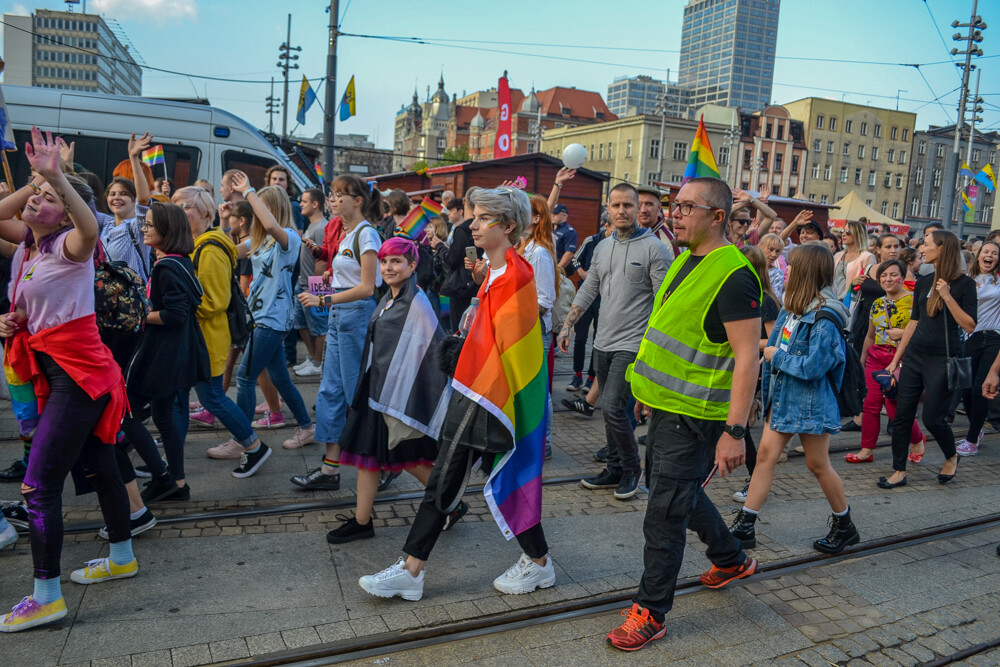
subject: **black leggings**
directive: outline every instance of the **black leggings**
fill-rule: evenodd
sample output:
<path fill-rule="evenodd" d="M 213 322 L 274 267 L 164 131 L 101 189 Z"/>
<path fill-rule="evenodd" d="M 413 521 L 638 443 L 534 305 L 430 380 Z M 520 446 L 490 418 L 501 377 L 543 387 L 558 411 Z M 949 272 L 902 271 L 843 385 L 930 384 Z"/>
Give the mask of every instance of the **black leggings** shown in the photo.
<path fill-rule="evenodd" d="M 989 409 L 989 400 L 982 396 L 982 386 L 990 369 L 1000 350 L 1000 333 L 993 331 L 984 331 L 973 334 L 966 343 L 966 354 L 972 358 L 973 382 L 971 389 L 964 392 L 964 401 L 969 421 L 969 426 L 966 436 L 968 442 L 978 443 L 980 433 L 985 423 Z"/>
<path fill-rule="evenodd" d="M 925 394 L 922 418 L 925 429 L 933 435 L 947 460 L 957 454 L 953 432 L 948 421 L 948 414 L 955 392 L 947 391 L 946 359 L 945 355 L 927 355 L 907 348 L 904 357 L 897 389 L 897 408 L 893 424 L 892 438 L 893 471 L 906 471 L 912 427 L 921 394 Z"/>

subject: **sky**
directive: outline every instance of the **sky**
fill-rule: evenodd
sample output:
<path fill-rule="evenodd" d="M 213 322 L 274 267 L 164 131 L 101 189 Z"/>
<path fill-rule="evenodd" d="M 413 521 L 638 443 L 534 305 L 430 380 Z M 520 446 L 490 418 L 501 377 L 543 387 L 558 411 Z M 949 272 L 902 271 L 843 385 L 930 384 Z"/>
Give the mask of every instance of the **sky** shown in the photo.
<path fill-rule="evenodd" d="M 614 77 L 643 74 L 675 80 L 684 0 L 509 0 L 503 4 L 450 0 L 340 0 L 340 31 L 354 35 L 416 37 L 436 42 L 427 44 L 343 35 L 338 41 L 337 100 L 352 74 L 356 83 L 357 115 L 336 126 L 337 133 L 367 134 L 380 147 L 392 147 L 394 116 L 417 90 L 422 101 L 443 75 L 448 95 L 487 89 L 508 69 L 511 87 L 544 89 L 556 85 L 599 91 L 603 96 Z M 917 112 L 917 130 L 955 122 L 961 73 L 947 50 L 965 45 L 952 41 L 952 20 L 968 22 L 973 0 L 781 0 L 772 99 L 780 104 L 812 95 L 895 109 Z M 278 46 L 286 40 L 287 14 L 292 13 L 292 45 L 303 47 L 290 83 L 288 128 L 308 138 L 322 131 L 323 115 L 317 105 L 308 112 L 305 127 L 295 128 L 295 113 L 302 74 L 315 81 L 325 77 L 329 18 L 323 0 L 88 0 L 87 11 L 118 20 L 147 65 L 182 74 L 145 70 L 143 78 L 144 96 L 207 97 L 211 103 L 266 129 L 265 99 L 271 92 L 269 79 L 275 76 L 275 97 L 283 96 L 283 82 L 277 66 Z M 985 99 L 982 128 L 1000 130 L 1000 1 L 979 0 L 979 12 L 990 27 L 984 33 L 980 96 Z M 36 8 L 65 9 L 60 1 L 0 2 L 2 13 L 26 14 Z M 822 62 L 808 58 L 864 61 L 889 64 Z M 325 85 L 317 90 L 320 104 L 325 102 Z M 281 129 L 281 115 L 274 117 L 276 133 Z M 193 75 L 219 77 L 224 81 L 201 79 Z M 919 69 L 897 63 L 921 64 Z"/>

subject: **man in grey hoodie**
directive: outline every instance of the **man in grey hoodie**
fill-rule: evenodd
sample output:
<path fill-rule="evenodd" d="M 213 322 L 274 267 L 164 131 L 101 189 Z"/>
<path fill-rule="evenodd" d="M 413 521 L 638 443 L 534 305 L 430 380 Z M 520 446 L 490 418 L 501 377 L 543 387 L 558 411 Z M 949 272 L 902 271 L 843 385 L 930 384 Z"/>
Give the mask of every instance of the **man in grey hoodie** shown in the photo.
<path fill-rule="evenodd" d="M 641 471 L 637 442 L 629 419 L 628 408 L 632 393 L 625 376 L 627 367 L 635 361 L 652 309 L 654 297 L 670 266 L 671 258 L 665 246 L 654 234 L 637 224 L 638 194 L 633 185 L 622 183 L 611 189 L 608 202 L 609 222 L 614 228 L 613 235 L 595 248 L 590 270 L 575 298 L 558 337 L 559 348 L 564 352 L 569 351 L 575 324 L 595 299 L 601 296 L 601 324 L 594 343 L 597 381 L 600 388 L 608 451 L 607 468 L 598 475 L 580 480 L 583 486 L 591 489 L 616 487 L 615 497 L 621 499 L 631 498 L 637 490 Z"/>

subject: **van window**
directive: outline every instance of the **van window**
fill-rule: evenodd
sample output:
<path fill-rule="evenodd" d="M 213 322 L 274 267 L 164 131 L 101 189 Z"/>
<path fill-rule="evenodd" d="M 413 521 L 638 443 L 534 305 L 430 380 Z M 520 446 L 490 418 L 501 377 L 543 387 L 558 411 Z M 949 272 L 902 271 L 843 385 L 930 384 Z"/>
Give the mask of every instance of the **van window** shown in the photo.
<path fill-rule="evenodd" d="M 265 186 L 264 180 L 267 170 L 272 166 L 276 165 L 277 161 L 266 157 L 233 150 L 225 150 L 222 155 L 222 165 L 223 173 L 231 169 L 238 169 L 247 174 L 252 187 L 260 188 Z"/>

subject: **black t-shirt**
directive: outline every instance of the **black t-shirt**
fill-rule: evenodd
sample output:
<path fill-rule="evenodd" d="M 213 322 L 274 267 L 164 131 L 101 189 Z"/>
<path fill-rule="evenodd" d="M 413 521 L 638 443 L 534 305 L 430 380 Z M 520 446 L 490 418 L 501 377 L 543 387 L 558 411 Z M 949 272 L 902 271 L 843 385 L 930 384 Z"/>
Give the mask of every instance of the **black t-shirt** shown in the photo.
<path fill-rule="evenodd" d="M 959 353 L 959 327 L 954 318 L 944 305 L 934 316 L 930 316 L 927 311 L 928 298 L 937 281 L 936 273 L 919 277 L 916 283 L 911 314 L 911 319 L 918 322 L 907 348 L 921 354 L 941 356 L 945 355 L 945 313 L 947 313 L 947 329 L 949 351 L 952 357 Z M 966 275 L 962 275 L 950 283 L 950 293 L 961 309 L 975 320 L 977 316 L 978 300 L 976 282 Z"/>
<path fill-rule="evenodd" d="M 758 279 L 751 268 L 744 266 L 732 273 L 721 288 L 711 306 L 705 321 L 705 328 L 708 339 L 715 343 L 724 343 L 728 341 L 724 323 L 761 317 L 761 294 Z M 690 255 L 665 292 L 665 297 L 669 296 L 705 257 Z"/>
<path fill-rule="evenodd" d="M 780 313 L 780 307 L 776 301 L 768 294 L 764 293 L 762 298 L 761 309 L 761 338 L 765 340 L 768 336 L 765 326 L 767 322 L 774 323 Z"/>

